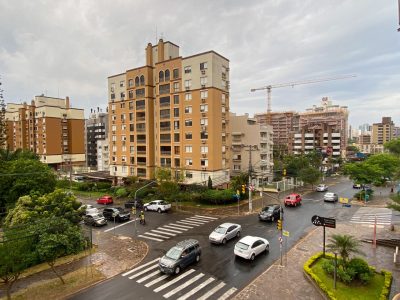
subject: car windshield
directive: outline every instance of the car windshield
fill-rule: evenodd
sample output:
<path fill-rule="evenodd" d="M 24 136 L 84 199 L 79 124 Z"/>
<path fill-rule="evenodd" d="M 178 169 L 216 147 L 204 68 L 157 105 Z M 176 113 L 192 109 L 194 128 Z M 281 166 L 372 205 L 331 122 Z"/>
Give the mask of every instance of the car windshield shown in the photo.
<path fill-rule="evenodd" d="M 166 257 L 167 257 L 171 259 L 176 260 L 180 257 L 182 253 L 182 249 L 174 247 L 172 248 L 166 253 Z"/>
<path fill-rule="evenodd" d="M 104 217 L 100 214 L 96 214 L 94 215 L 93 216 L 94 219 L 100 219 Z"/>
<path fill-rule="evenodd" d="M 273 212 L 274 211 L 274 207 L 271 206 L 269 207 L 262 208 L 264 209 L 261 211 L 266 212 Z"/>
<path fill-rule="evenodd" d="M 218 227 L 214 230 L 214 232 L 222 234 L 225 234 L 227 229 L 228 228 L 225 228 L 220 226 Z"/>
<path fill-rule="evenodd" d="M 243 250 L 247 250 L 249 247 L 250 246 L 241 242 L 238 242 L 236 245 L 236 247 Z"/>
<path fill-rule="evenodd" d="M 287 199 L 294 200 L 296 199 L 296 195 L 289 195 L 287 198 Z"/>

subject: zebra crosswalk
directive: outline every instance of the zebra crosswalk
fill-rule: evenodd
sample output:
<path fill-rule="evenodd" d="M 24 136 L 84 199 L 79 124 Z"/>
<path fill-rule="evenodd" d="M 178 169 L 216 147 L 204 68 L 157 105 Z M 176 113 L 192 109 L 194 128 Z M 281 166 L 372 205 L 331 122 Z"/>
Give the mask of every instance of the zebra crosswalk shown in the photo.
<path fill-rule="evenodd" d="M 194 216 L 183 219 L 161 226 L 138 235 L 138 237 L 148 240 L 156 241 L 161 242 L 189 230 L 200 226 L 213 221 L 217 220 L 219 218 L 214 217 L 198 215 L 194 215 Z"/>
<path fill-rule="evenodd" d="M 373 225 L 375 224 L 375 218 L 376 220 L 376 224 L 385 226 L 385 225 L 389 226 L 391 224 L 392 218 L 392 210 L 391 210 L 387 208 L 378 208 L 364 207 L 360 207 L 353 216 L 350 221 L 350 223 L 362 224 Z"/>
<path fill-rule="evenodd" d="M 127 278 L 129 280 L 134 280 L 140 284 L 144 284 L 145 288 L 150 288 L 153 292 L 161 295 L 166 299 L 186 300 L 190 298 L 203 300 L 210 299 L 214 299 L 223 300 L 227 299 L 238 290 L 234 287 L 230 287 L 224 282 L 194 269 L 188 269 L 176 276 L 164 274 L 158 270 L 158 263 L 161 258 L 157 258 L 122 274 L 122 276 Z"/>

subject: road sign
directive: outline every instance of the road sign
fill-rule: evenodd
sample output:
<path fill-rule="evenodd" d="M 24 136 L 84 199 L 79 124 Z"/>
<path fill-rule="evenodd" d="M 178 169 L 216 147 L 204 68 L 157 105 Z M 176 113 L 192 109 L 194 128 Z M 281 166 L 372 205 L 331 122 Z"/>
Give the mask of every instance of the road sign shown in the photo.
<path fill-rule="evenodd" d="M 346 204 L 350 201 L 349 200 L 348 198 L 340 197 L 339 200 L 340 203 Z"/>
<path fill-rule="evenodd" d="M 336 228 L 336 220 L 333 218 L 324 218 L 324 226 L 330 228 Z"/>
<path fill-rule="evenodd" d="M 332 218 L 327 218 L 315 215 L 314 215 L 311 220 L 312 222 L 315 226 L 322 226 L 332 228 L 336 228 L 336 220 Z"/>
<path fill-rule="evenodd" d="M 282 235 L 283 233 L 283 236 L 289 237 L 290 235 L 289 231 L 283 230 Z"/>

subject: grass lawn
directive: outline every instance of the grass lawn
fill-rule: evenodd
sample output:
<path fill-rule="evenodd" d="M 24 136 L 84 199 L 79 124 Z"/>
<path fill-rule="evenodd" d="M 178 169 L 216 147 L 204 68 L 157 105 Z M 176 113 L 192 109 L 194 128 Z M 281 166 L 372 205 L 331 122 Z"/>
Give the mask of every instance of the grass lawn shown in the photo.
<path fill-rule="evenodd" d="M 337 287 L 335 291 L 333 288 L 333 278 L 326 274 L 322 267 L 322 262 L 327 259 L 321 258 L 311 267 L 312 271 L 317 275 L 326 286 L 326 287 L 330 289 L 337 298 L 339 300 L 343 299 L 344 300 L 350 299 L 355 300 L 367 300 L 371 299 L 372 300 L 379 299 L 381 293 L 383 288 L 384 282 L 384 275 L 376 273 L 368 285 L 363 285 L 360 283 L 354 284 L 349 286 L 337 280 Z"/>

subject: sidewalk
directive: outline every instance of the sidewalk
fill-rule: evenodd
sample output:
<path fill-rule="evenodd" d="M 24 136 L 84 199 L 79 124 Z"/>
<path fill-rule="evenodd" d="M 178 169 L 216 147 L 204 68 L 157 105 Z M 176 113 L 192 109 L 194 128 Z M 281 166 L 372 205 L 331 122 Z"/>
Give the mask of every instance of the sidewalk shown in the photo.
<path fill-rule="evenodd" d="M 316 227 L 290 250 L 287 256 L 287 265 L 281 268 L 278 261 L 236 295 L 233 299 L 238 300 L 249 299 L 253 300 L 276 299 L 284 300 L 299 299 L 323 299 L 319 292 L 308 282 L 303 273 L 303 265 L 313 254 L 322 251 L 322 227 Z M 386 247 L 380 246 L 373 250 L 371 244 L 361 243 L 361 249 L 365 254 L 365 258 L 371 266 L 376 267 L 377 271 L 384 269 L 391 271 L 393 276 L 391 299 L 395 294 L 400 292 L 400 267 L 393 265 L 393 257 L 394 249 Z M 351 224 L 338 224 L 336 229 L 326 228 L 327 240 L 331 234 L 349 234 L 359 238 L 372 238 L 373 232 L 373 228 Z M 386 228 L 381 229 L 377 229 L 377 234 L 380 239 L 389 236 L 393 238 L 400 238 L 399 228 L 396 232 L 391 232 Z M 286 263 L 285 258 L 283 258 L 284 264 Z"/>

